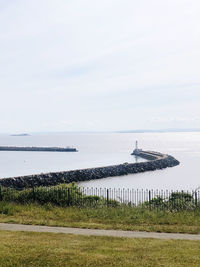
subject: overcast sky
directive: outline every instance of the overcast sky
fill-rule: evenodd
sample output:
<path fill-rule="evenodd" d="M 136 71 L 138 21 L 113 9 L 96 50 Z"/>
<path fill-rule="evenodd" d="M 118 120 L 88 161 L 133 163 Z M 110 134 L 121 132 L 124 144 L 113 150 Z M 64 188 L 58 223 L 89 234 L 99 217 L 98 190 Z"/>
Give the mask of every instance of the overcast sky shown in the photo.
<path fill-rule="evenodd" d="M 90 130 L 99 131 L 141 129 L 178 128 L 200 128 L 200 0 L 56 0 L 0 0 L 0 90 L 1 94 L 0 109 L 1 116 L 0 123 L 0 132 L 62 131 L 86 131 Z"/>

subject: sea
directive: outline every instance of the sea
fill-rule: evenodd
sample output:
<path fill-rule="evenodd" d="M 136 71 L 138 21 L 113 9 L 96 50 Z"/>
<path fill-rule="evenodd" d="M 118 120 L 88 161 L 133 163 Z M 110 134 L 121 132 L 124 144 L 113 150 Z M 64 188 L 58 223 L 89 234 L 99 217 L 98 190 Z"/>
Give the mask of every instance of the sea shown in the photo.
<path fill-rule="evenodd" d="M 146 189 L 181 190 L 194 190 L 200 187 L 200 133 L 196 132 L 188 132 L 168 133 L 163 133 L 68 133 L 32 134 L 29 136 L 14 136 L 3 134 L 0 135 L 0 146 L 51 146 L 66 147 L 68 146 L 77 148 L 78 152 L 21 152 L 17 151 L 13 152 L 4 151 L 0 151 L 0 179 L 4 178 L 43 173 L 72 170 L 121 164 L 126 162 L 130 163 L 144 161 L 143 159 L 136 159 L 131 153 L 135 147 L 136 140 L 138 141 L 139 147 L 144 150 L 156 151 L 171 155 L 180 161 L 180 165 L 175 167 L 166 169 L 117 177 L 110 177 L 102 179 L 83 182 L 78 184 L 83 187 L 104 188 Z"/>

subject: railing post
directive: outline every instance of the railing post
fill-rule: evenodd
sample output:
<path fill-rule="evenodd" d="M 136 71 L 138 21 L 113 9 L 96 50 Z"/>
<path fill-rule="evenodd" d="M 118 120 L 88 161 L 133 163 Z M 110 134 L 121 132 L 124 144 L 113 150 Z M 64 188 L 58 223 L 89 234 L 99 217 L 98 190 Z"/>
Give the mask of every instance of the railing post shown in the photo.
<path fill-rule="evenodd" d="M 151 211 L 151 191 L 149 189 L 149 208 Z"/>
<path fill-rule="evenodd" d="M 197 196 L 197 191 L 195 191 L 195 207 L 197 208 L 198 203 Z"/>
<path fill-rule="evenodd" d="M 107 189 L 106 199 L 107 207 L 109 204 L 109 189 Z"/>
<path fill-rule="evenodd" d="M 67 188 L 67 201 L 69 207 L 70 205 L 70 188 Z"/>
<path fill-rule="evenodd" d="M 2 192 L 2 188 L 0 184 L 0 201 L 4 200 L 3 199 Z"/>
<path fill-rule="evenodd" d="M 33 185 L 32 187 L 32 191 L 33 197 L 33 201 L 35 201 L 35 190 Z"/>

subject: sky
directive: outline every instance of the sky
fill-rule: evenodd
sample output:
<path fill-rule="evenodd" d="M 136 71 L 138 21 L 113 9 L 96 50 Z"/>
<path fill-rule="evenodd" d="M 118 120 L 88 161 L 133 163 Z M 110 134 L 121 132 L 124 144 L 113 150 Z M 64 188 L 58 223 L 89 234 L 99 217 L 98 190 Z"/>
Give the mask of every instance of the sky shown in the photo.
<path fill-rule="evenodd" d="M 76 131 L 113 131 L 143 129 L 187 128 L 200 128 L 200 0 L 194 0 L 88 0 L 0 0 L 0 115 L 0 132 L 18 133 L 23 132 Z"/>

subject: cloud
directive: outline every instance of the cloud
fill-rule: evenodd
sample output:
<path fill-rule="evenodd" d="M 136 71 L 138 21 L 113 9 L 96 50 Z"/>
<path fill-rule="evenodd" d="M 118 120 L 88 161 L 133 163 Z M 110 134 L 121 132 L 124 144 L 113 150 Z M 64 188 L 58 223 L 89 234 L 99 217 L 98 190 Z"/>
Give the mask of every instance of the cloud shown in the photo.
<path fill-rule="evenodd" d="M 199 1 L 179 0 L 162 1 L 158 0 L 134 0 L 84 1 L 78 0 L 10 1 L 0 1 L 0 56 L 1 102 L 0 111 L 3 116 L 0 126 L 0 132 L 17 131 L 68 130 L 70 124 L 70 130 L 104 130 L 140 128 L 158 128 L 164 125 L 168 128 L 172 126 L 172 120 L 166 121 L 166 117 L 179 117 L 187 109 L 188 127 L 200 127 L 195 119 L 200 110 L 199 99 L 199 88 L 200 82 L 199 73 L 200 55 L 199 48 L 200 44 L 199 31 L 200 20 L 198 13 L 200 6 Z M 151 120 L 159 114 L 160 120 L 155 121 Z M 184 126 L 185 121 L 180 121 L 180 127 Z M 63 121 L 67 123 L 57 123 Z"/>

